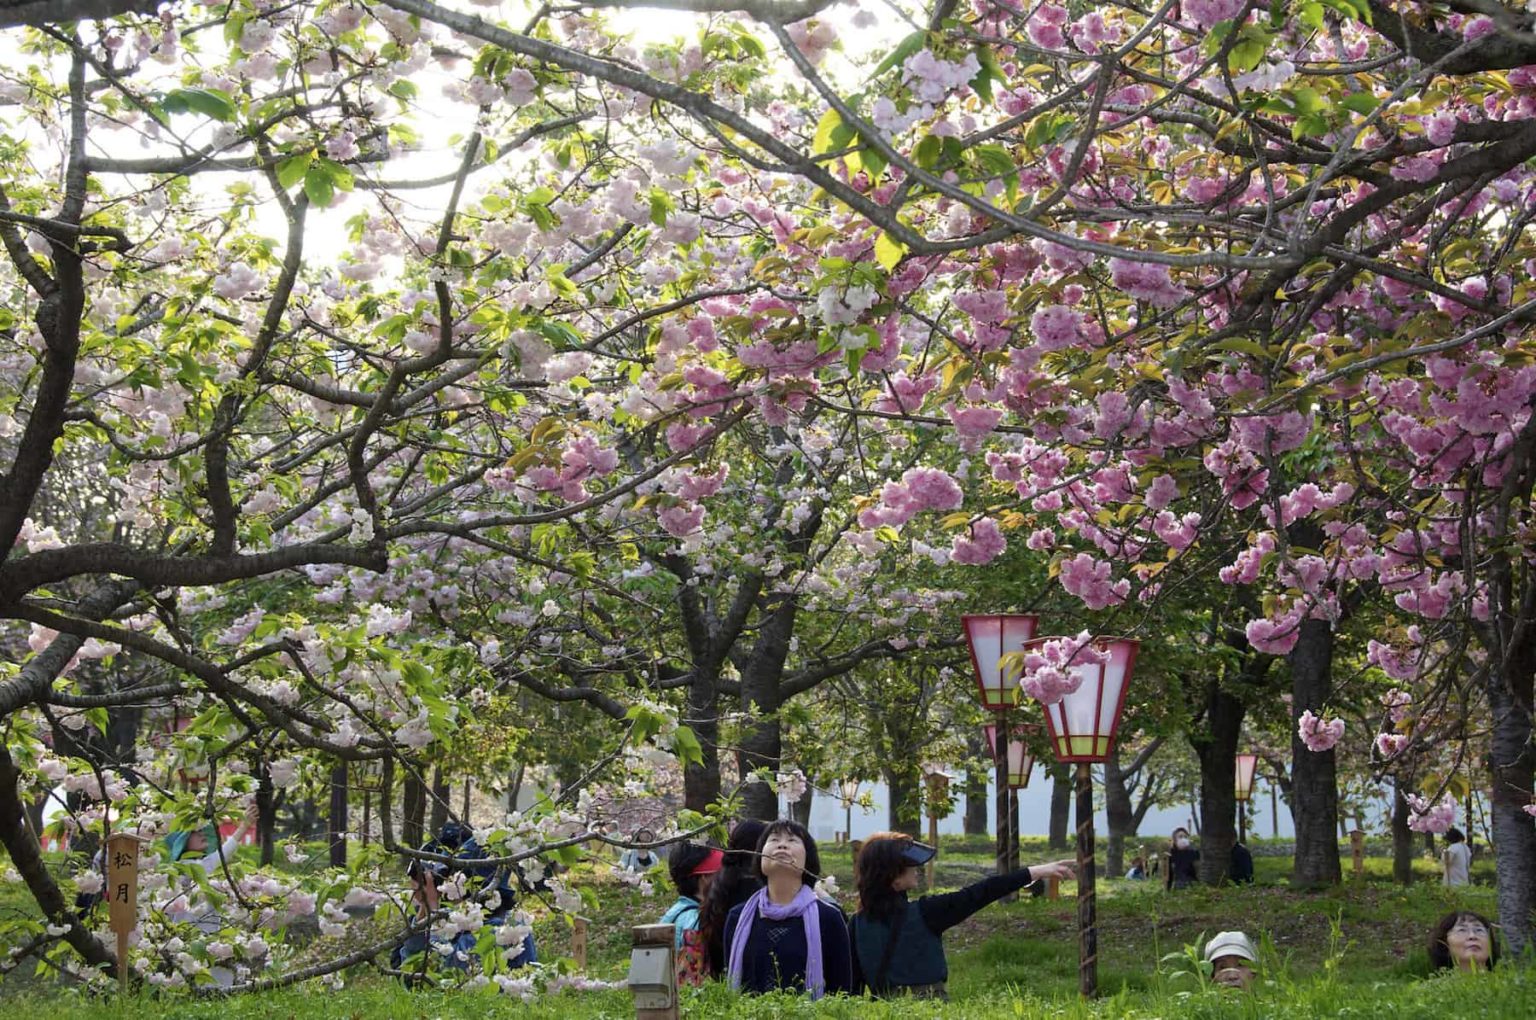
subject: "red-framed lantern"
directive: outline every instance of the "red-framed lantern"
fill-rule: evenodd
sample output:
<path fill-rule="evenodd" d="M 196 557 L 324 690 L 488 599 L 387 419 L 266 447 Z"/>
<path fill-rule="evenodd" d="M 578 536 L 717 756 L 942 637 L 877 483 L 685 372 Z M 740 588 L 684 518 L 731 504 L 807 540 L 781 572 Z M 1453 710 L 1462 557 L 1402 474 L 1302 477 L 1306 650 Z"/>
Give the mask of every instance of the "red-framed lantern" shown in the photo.
<path fill-rule="evenodd" d="M 1020 651 L 1033 638 L 1038 625 L 1038 616 L 1026 614 L 977 614 L 962 617 L 982 705 L 990 711 L 1003 712 L 1015 706 L 1013 686 L 1018 677 L 1018 670 L 1004 670 L 1001 661 L 1003 655 Z"/>
<path fill-rule="evenodd" d="M 1078 689 L 1055 704 L 1043 706 L 1048 735 L 1057 760 L 1063 762 L 1100 763 L 1106 760 L 1113 749 L 1139 647 L 1139 641 L 1125 638 L 1094 637 L 1092 647 L 1109 656 L 1106 662 L 1086 662 L 1076 666 L 1081 680 Z M 1038 638 L 1027 643 L 1026 649 L 1037 647 L 1052 638 Z"/>
<path fill-rule="evenodd" d="M 1239 802 L 1246 802 L 1251 799 L 1256 777 L 1256 768 L 1259 755 L 1252 753 L 1244 753 L 1236 755 L 1235 776 L 1235 799 Z"/>
<path fill-rule="evenodd" d="M 1023 789 L 1028 787 L 1031 776 L 1035 758 L 1024 739 L 1031 733 L 1030 728 L 1016 726 L 1007 742 L 1007 773 L 1009 789 Z M 997 745 L 998 726 L 989 723 L 984 728 L 989 747 L 995 762 L 998 756 Z"/>

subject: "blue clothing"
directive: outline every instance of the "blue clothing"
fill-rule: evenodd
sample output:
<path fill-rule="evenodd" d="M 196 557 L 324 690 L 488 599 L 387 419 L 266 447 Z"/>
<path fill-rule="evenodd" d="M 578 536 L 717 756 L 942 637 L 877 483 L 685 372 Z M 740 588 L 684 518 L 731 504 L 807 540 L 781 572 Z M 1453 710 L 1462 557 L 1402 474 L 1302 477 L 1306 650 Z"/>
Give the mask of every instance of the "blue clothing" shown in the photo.
<path fill-rule="evenodd" d="M 452 944 L 452 951 L 441 957 L 444 964 L 467 972 L 478 938 L 478 932 L 461 932 L 451 940 L 436 938 L 430 939 L 434 947 Z M 392 955 L 392 966 L 396 969 L 410 969 L 405 965 L 409 959 L 428 947 L 428 935 L 424 931 L 412 934 Z M 507 965 L 512 970 L 537 962 L 537 954 L 533 936 L 529 934 L 524 943 L 522 952 Z"/>
<path fill-rule="evenodd" d="M 798 917 L 775 920 L 760 916 L 754 920 L 743 956 L 740 989 L 746 993 L 764 993 L 777 990 L 804 991 L 808 950 L 803 919 Z M 818 900 L 825 994 L 851 993 L 854 987 L 846 918 L 838 908 Z M 732 908 L 725 923 L 723 940 L 728 954 L 745 903 Z"/>
<path fill-rule="evenodd" d="M 663 924 L 673 924 L 675 928 L 675 949 L 681 953 L 685 936 L 688 931 L 697 930 L 700 926 L 700 903 L 696 899 L 680 895 L 677 901 L 664 913 L 659 922 Z"/>

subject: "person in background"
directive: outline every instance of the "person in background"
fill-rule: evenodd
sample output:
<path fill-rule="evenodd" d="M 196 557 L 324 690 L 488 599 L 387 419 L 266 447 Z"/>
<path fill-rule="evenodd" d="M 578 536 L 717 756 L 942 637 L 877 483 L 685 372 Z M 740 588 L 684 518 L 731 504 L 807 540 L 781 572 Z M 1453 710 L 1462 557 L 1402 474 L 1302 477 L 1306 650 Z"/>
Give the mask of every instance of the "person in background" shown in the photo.
<path fill-rule="evenodd" d="M 1138 855 L 1132 858 L 1131 865 L 1126 873 L 1125 878 L 1131 880 L 1143 880 L 1148 878 L 1146 857 Z"/>
<path fill-rule="evenodd" d="M 855 865 L 860 908 L 850 923 L 854 988 L 867 987 L 875 997 L 906 996 L 947 999 L 948 970 L 941 935 L 989 904 L 1040 879 L 1073 877 L 1073 862 L 1057 861 L 988 877 L 952 893 L 909 899 L 907 894 L 918 886 L 922 869 L 936 854 L 936 849 L 899 833 L 866 841 Z"/>
<path fill-rule="evenodd" d="M 1197 866 L 1199 851 L 1193 847 L 1187 829 L 1180 827 L 1173 830 L 1165 883 L 1165 889 L 1183 889 L 1195 883 L 1198 879 Z"/>
<path fill-rule="evenodd" d="M 659 923 L 674 925 L 678 980 L 683 985 L 700 985 L 708 975 L 708 951 L 700 933 L 701 903 L 713 879 L 723 867 L 724 853 L 720 849 L 690 842 L 676 845 L 669 856 L 668 870 L 679 897 L 662 916 Z"/>
<path fill-rule="evenodd" d="M 246 809 L 244 815 L 234 831 L 221 844 L 217 843 L 217 826 L 211 823 L 198 830 L 173 830 L 165 837 L 170 859 L 175 862 L 194 858 L 210 876 L 219 867 L 221 860 L 233 860 L 241 841 L 247 830 L 257 824 L 258 808 L 254 801 Z M 211 852 L 209 846 L 216 846 Z"/>
<path fill-rule="evenodd" d="M 427 841 L 421 850 L 457 859 L 451 862 L 412 858 L 406 872 L 412 883 L 412 898 L 419 919 L 429 918 L 441 908 L 443 886 L 456 879 L 462 880 L 462 903 L 474 899 L 482 905 L 484 915 L 481 927 L 506 925 L 516 905 L 517 893 L 512 884 L 528 888 L 517 865 L 469 864 L 488 855 L 473 837 L 472 829 L 464 823 L 451 821 L 444 825 L 437 836 Z M 430 943 L 438 949 L 447 965 L 467 971 L 478 939 L 478 931 L 457 931 L 450 939 L 432 934 Z M 412 934 L 391 953 L 391 966 L 397 970 L 404 968 L 412 957 L 429 947 L 429 931 L 419 931 Z M 537 950 L 531 932 L 526 935 L 519 952 L 508 958 L 509 970 L 537 963 Z"/>
<path fill-rule="evenodd" d="M 1236 842 L 1232 848 L 1229 875 L 1232 882 L 1236 884 L 1253 884 L 1255 877 L 1253 857 L 1251 853 L 1244 843 Z"/>
<path fill-rule="evenodd" d="M 721 978 L 726 972 L 725 924 L 731 909 L 743 903 L 762 886 L 757 860 L 756 848 L 767 823 L 757 819 L 743 819 L 736 824 L 729 836 L 721 870 L 711 883 L 702 901 L 699 931 L 708 955 L 708 975 Z"/>
<path fill-rule="evenodd" d="M 1447 845 L 1441 854 L 1443 873 L 1443 884 L 1448 887 L 1468 886 L 1470 880 L 1469 873 L 1471 854 L 1464 834 L 1457 828 L 1453 826 L 1445 834 Z"/>
<path fill-rule="evenodd" d="M 1432 932 L 1429 945 L 1429 957 L 1432 970 L 1458 969 L 1472 971 L 1491 970 L 1498 961 L 1499 951 L 1491 923 L 1481 915 L 1470 911 L 1454 911 L 1441 918 Z"/>
<path fill-rule="evenodd" d="M 766 885 L 728 914 L 724 935 L 728 949 L 727 971 L 732 987 L 752 994 L 779 990 L 808 992 L 813 1000 L 828 994 L 847 993 L 853 990 L 848 931 L 842 911 L 818 898 L 812 890 L 820 875 L 819 853 L 811 834 L 797 822 L 782 818 L 767 825 L 757 848 L 759 867 Z"/>
<path fill-rule="evenodd" d="M 634 872 L 647 871 L 659 863 L 659 857 L 650 849 L 629 848 L 620 856 L 619 867 L 624 870 Z M 632 841 L 638 843 L 653 843 L 656 838 L 653 832 L 647 828 L 640 828 L 635 831 Z"/>
<path fill-rule="evenodd" d="M 1241 990 L 1249 990 L 1256 979 L 1257 954 L 1250 939 L 1242 931 L 1228 931 L 1218 933 L 1207 942 L 1203 953 L 1205 961 L 1212 965 L 1212 981 L 1216 984 Z"/>

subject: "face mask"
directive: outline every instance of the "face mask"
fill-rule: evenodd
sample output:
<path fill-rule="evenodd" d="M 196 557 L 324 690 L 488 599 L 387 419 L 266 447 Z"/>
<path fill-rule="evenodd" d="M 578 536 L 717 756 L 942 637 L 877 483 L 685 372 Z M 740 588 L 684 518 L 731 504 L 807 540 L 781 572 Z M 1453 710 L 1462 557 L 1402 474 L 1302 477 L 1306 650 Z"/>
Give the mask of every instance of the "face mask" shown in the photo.
<path fill-rule="evenodd" d="M 1189 840 L 1185 837 L 1178 837 L 1174 842 L 1176 848 L 1181 849 L 1189 848 Z"/>

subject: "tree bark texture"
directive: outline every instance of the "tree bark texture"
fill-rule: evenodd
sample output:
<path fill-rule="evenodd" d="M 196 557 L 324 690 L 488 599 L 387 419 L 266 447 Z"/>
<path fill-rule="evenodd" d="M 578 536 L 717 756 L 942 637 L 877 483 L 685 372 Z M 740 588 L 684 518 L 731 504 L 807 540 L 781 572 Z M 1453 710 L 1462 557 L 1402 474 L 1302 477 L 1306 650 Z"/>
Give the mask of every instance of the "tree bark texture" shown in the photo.
<path fill-rule="evenodd" d="M 1391 828 L 1393 852 L 1393 873 L 1394 881 L 1405 886 L 1412 884 L 1413 834 L 1408 825 L 1410 809 L 1400 782 L 1394 784 L 1393 806 L 1391 818 Z"/>
<path fill-rule="evenodd" d="M 1212 679 L 1208 686 L 1203 729 L 1190 734 L 1190 742 L 1197 754 L 1201 766 L 1200 807 L 1201 819 L 1199 877 L 1202 882 L 1213 885 L 1220 884 L 1230 873 L 1232 850 L 1237 838 L 1236 819 L 1235 775 L 1237 747 L 1246 710 L 1243 702 L 1225 689 L 1218 680 Z"/>
<path fill-rule="evenodd" d="M 1517 956 L 1533 945 L 1533 913 L 1536 909 L 1536 820 L 1523 810 L 1533 800 L 1533 769 L 1536 763 L 1531 744 L 1533 679 L 1536 674 L 1536 640 L 1527 639 L 1510 654 L 1506 670 L 1492 670 L 1489 683 L 1489 705 L 1492 713 L 1490 810 L 1496 859 L 1496 884 L 1499 921 L 1511 953 Z"/>
<path fill-rule="evenodd" d="M 425 843 L 425 785 L 416 770 L 412 769 L 405 772 L 402 800 L 403 817 L 401 838 L 405 846 L 418 850 Z"/>
<path fill-rule="evenodd" d="M 1298 641 L 1288 656 L 1292 674 L 1292 752 L 1291 803 L 1296 839 L 1292 884 L 1303 887 L 1339 884 L 1342 877 L 1337 831 L 1338 801 L 1335 750 L 1309 751 L 1296 731 L 1302 713 L 1309 709 L 1316 715 L 1322 715 L 1331 694 L 1331 665 L 1335 635 L 1329 621 L 1308 618 L 1301 621 Z"/>
<path fill-rule="evenodd" d="M 338 762 L 333 767 L 330 778 L 330 801 L 328 817 L 329 862 L 332 867 L 345 868 L 347 859 L 347 844 L 346 839 L 348 795 L 348 766 L 346 762 Z"/>
<path fill-rule="evenodd" d="M 1059 763 L 1050 767 L 1050 774 L 1053 782 L 1049 826 L 1048 844 L 1050 849 L 1057 850 L 1069 849 L 1068 834 L 1073 793 L 1073 779 L 1070 765 L 1063 763 Z"/>

